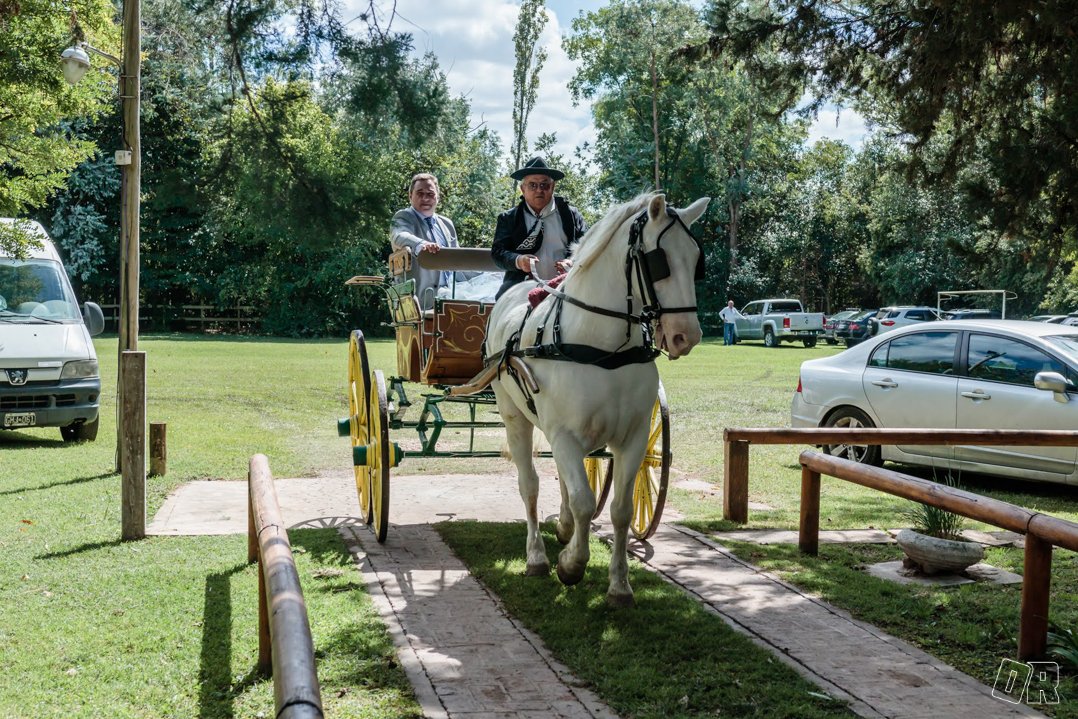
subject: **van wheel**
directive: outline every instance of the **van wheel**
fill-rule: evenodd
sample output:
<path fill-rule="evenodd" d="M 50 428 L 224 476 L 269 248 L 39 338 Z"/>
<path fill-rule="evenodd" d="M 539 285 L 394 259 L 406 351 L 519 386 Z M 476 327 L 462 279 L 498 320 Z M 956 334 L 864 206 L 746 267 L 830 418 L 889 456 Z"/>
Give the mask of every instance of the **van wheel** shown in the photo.
<path fill-rule="evenodd" d="M 805 348 L 814 348 L 817 343 L 817 338 L 813 337 L 813 338 L 804 339 L 803 342 Z"/>
<path fill-rule="evenodd" d="M 823 449 L 824 453 L 872 466 L 878 466 L 882 465 L 881 452 L 879 445 L 862 445 L 843 444 L 839 445 L 825 445 Z M 829 428 L 847 428 L 852 429 L 871 428 L 875 426 L 867 415 L 856 407 L 845 406 L 839 409 L 832 414 L 824 424 Z"/>
<path fill-rule="evenodd" d="M 778 341 L 770 327 L 764 329 L 763 341 L 765 346 L 771 348 L 778 347 L 780 343 Z"/>
<path fill-rule="evenodd" d="M 59 428 L 64 442 L 94 441 L 97 437 L 99 425 L 99 418 L 89 422 L 69 425 Z"/>

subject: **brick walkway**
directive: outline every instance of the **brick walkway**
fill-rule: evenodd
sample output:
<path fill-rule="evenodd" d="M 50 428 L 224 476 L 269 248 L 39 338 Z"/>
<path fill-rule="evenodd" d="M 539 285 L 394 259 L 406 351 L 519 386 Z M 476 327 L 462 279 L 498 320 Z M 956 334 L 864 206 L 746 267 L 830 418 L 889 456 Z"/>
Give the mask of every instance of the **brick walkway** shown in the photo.
<path fill-rule="evenodd" d="M 427 522 L 466 517 L 487 521 L 519 520 L 521 510 L 513 479 L 446 475 L 435 477 L 394 477 L 388 542 L 379 546 L 367 528 L 340 520 L 357 515 L 352 477 L 276 481 L 285 521 L 304 526 L 337 526 L 364 575 L 369 591 L 385 620 L 426 715 L 447 718 L 615 717 L 610 711 L 551 657 L 536 638 L 516 623 L 450 552 Z M 978 718 L 1043 716 L 1031 709 L 993 698 L 989 687 L 905 643 L 859 621 L 740 560 L 703 535 L 667 523 L 649 543 L 630 547 L 647 566 L 678 586 L 836 698 L 845 699 L 859 716 L 913 719 L 969 716 Z M 186 485 L 168 499 L 149 529 L 154 534 L 246 532 L 245 482 L 197 482 Z M 547 517 L 557 510 L 557 483 L 544 479 L 540 489 L 540 514 Z"/>

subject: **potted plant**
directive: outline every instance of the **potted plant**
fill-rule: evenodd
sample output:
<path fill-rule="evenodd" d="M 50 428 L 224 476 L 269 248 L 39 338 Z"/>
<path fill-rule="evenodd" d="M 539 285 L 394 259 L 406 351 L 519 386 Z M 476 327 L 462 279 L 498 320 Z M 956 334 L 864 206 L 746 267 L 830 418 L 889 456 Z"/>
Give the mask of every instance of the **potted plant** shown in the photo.
<path fill-rule="evenodd" d="M 961 572 L 983 559 L 984 549 L 979 543 L 967 541 L 961 535 L 965 519 L 961 516 L 928 504 L 917 504 L 901 513 L 911 521 L 911 528 L 900 531 L 895 540 L 905 553 L 904 566 L 909 569 L 915 569 L 926 575 Z M 958 486 L 949 473 L 945 479 L 947 486 Z"/>

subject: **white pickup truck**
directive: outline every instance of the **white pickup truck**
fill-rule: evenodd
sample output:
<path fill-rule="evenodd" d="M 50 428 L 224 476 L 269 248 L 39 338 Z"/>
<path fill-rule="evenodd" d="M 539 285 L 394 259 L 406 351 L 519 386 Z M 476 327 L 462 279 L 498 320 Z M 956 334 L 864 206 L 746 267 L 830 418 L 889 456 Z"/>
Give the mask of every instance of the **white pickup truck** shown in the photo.
<path fill-rule="evenodd" d="M 751 302 L 739 311 L 744 317 L 736 319 L 736 331 L 738 340 L 763 340 L 766 347 L 778 347 L 781 341 L 802 341 L 805 347 L 810 348 L 816 345 L 818 336 L 822 335 L 825 318 L 822 313 L 804 313 L 801 302 L 796 299 L 768 299 Z"/>

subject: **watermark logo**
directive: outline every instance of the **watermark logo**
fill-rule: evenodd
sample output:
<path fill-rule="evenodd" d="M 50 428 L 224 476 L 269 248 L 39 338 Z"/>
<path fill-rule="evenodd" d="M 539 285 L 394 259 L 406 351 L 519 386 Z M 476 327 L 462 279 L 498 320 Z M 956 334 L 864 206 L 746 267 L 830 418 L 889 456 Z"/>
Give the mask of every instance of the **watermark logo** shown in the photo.
<path fill-rule="evenodd" d="M 1028 705 L 1052 705 L 1060 703 L 1057 689 L 1059 681 L 1059 665 L 1055 662 L 1035 662 L 1023 663 L 1003 658 L 991 692 L 993 697 L 1012 704 L 1024 703 Z"/>

